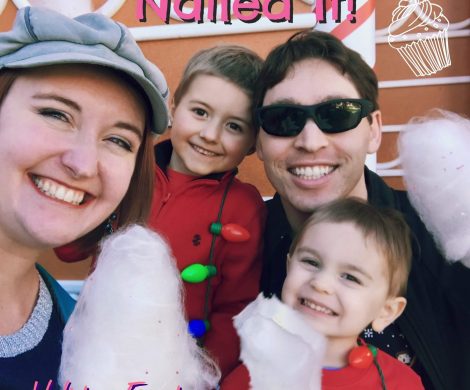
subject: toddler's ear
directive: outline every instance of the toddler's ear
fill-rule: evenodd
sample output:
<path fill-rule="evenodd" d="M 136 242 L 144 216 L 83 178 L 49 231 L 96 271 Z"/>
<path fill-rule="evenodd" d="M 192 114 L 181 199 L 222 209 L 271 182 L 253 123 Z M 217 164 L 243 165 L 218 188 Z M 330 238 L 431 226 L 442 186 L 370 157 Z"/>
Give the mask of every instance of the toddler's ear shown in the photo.
<path fill-rule="evenodd" d="M 405 308 L 406 304 L 406 298 L 402 297 L 395 297 L 387 299 L 377 318 L 372 321 L 372 328 L 377 332 L 381 332 L 397 318 L 401 315 Z"/>
<path fill-rule="evenodd" d="M 286 257 L 286 263 L 288 267 L 291 261 L 291 257 L 289 253 L 288 253 Z"/>

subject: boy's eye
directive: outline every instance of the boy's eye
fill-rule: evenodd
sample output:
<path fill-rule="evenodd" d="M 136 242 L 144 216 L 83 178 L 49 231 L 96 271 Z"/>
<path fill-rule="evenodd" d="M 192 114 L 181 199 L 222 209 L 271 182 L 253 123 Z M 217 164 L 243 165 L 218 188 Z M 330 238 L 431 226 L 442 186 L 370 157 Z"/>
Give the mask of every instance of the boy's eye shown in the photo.
<path fill-rule="evenodd" d="M 194 107 L 193 112 L 198 116 L 204 117 L 208 115 L 207 114 L 206 110 L 205 110 L 201 108 L 195 108 Z"/>
<path fill-rule="evenodd" d="M 119 137 L 113 136 L 108 138 L 107 139 L 107 140 L 115 144 L 121 148 L 127 151 L 131 152 L 133 151 L 133 147 L 131 143 Z"/>
<path fill-rule="evenodd" d="M 343 278 L 343 279 L 357 284 L 362 285 L 362 282 L 356 277 L 355 276 L 348 273 L 345 273 L 340 276 Z"/>
<path fill-rule="evenodd" d="M 236 132 L 242 132 L 243 130 L 242 126 L 234 122 L 229 122 L 227 125 L 228 128 Z"/>

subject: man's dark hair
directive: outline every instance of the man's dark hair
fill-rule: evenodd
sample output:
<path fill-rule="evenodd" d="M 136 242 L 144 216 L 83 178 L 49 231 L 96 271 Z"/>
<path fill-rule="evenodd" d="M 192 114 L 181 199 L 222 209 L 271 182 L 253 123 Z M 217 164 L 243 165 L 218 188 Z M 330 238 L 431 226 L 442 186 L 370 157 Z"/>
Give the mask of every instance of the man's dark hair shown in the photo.
<path fill-rule="evenodd" d="M 339 39 L 328 33 L 311 30 L 299 32 L 290 37 L 288 41 L 274 48 L 267 57 L 257 80 L 253 101 L 255 109 L 262 106 L 266 92 L 285 79 L 288 72 L 300 61 L 311 59 L 322 59 L 335 67 L 343 74 L 350 78 L 361 98 L 369 100 L 374 104 L 374 111 L 378 109 L 378 83 L 376 75 L 372 69 L 357 52 L 346 47 Z"/>

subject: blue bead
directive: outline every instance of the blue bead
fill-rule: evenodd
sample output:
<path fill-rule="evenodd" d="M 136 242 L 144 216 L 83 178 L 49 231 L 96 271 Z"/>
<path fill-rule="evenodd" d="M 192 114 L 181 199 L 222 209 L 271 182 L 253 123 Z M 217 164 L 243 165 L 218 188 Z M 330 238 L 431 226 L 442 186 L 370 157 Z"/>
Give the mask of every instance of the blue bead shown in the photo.
<path fill-rule="evenodd" d="M 188 326 L 188 331 L 193 337 L 197 338 L 201 337 L 205 334 L 207 330 L 206 325 L 204 320 L 198 319 L 193 320 L 189 321 Z"/>

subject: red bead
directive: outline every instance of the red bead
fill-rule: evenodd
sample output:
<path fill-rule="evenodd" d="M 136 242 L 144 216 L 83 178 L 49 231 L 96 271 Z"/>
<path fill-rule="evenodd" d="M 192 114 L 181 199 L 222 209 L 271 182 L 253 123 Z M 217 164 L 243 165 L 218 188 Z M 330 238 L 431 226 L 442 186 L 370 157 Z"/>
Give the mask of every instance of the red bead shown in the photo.
<path fill-rule="evenodd" d="M 349 365 L 353 367 L 363 369 L 367 368 L 372 364 L 374 356 L 372 351 L 366 345 L 362 345 L 353 348 L 350 352 L 348 356 Z"/>
<path fill-rule="evenodd" d="M 250 233 L 245 229 L 239 225 L 231 223 L 223 225 L 221 233 L 224 239 L 231 242 L 243 242 L 249 240 L 250 236 Z"/>

